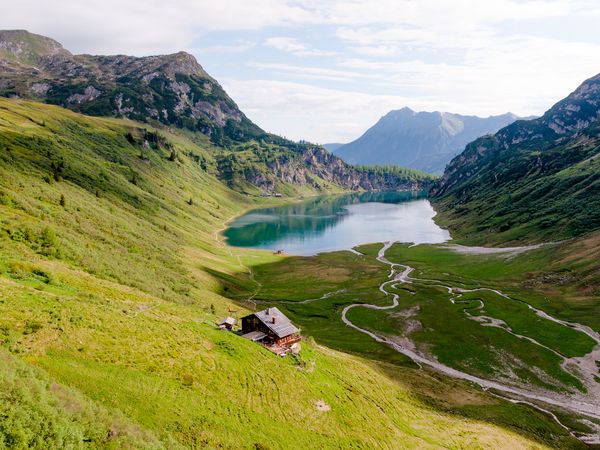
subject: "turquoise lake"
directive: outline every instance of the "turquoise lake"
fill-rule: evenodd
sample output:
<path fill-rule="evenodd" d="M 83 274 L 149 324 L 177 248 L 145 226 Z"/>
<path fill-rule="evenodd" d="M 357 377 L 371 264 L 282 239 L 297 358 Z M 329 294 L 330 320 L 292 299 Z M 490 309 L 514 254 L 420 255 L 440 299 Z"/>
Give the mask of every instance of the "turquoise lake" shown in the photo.
<path fill-rule="evenodd" d="M 275 250 L 282 250 L 287 253 L 298 255 L 312 255 L 323 252 L 351 249 L 360 244 L 376 242 L 393 241 L 409 243 L 441 243 L 450 240 L 449 232 L 439 227 L 433 220 L 435 212 L 428 200 L 423 196 L 415 193 L 390 191 L 391 192 L 372 192 L 316 197 L 296 204 L 254 210 L 234 220 L 224 232 L 227 243 L 232 246 Z"/>

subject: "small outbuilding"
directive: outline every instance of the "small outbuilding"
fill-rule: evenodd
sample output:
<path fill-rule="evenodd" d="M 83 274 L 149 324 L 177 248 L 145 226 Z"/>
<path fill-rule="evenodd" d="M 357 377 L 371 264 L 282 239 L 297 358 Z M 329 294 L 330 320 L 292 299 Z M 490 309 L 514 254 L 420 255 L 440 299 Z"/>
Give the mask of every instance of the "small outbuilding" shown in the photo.
<path fill-rule="evenodd" d="M 260 342 L 266 345 L 279 346 L 290 346 L 294 343 L 300 341 L 299 331 L 283 313 L 277 307 L 272 307 L 249 315 L 242 318 L 242 336 L 256 342 Z"/>
<path fill-rule="evenodd" d="M 232 317 L 228 316 L 220 322 L 216 324 L 219 328 L 224 329 L 231 331 L 235 325 L 236 321 L 236 319 Z"/>

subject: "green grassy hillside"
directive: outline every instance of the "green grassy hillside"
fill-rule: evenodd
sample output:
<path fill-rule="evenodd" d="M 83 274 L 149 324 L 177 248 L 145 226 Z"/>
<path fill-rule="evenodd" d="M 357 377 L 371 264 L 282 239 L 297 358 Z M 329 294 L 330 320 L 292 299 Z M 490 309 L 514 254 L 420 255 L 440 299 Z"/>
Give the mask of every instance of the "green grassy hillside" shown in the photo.
<path fill-rule="evenodd" d="M 434 200 L 441 212 L 439 222 L 455 231 L 466 242 L 480 243 L 533 242 L 563 239 L 583 234 L 600 228 L 600 207 L 598 194 L 600 175 L 600 160 L 597 156 L 600 143 L 598 125 L 588 128 L 585 135 L 565 142 L 519 147 L 496 154 L 481 173 L 465 182 L 466 186 L 454 189 L 444 196 Z M 470 171 L 467 165 L 462 170 Z"/>
<path fill-rule="evenodd" d="M 222 296 L 230 287 L 221 279 L 237 280 L 240 289 L 252 291 L 256 285 L 246 268 L 248 264 L 267 265 L 280 260 L 272 254 L 228 249 L 216 237 L 226 220 L 252 206 L 276 201 L 262 198 L 249 186 L 244 196 L 217 180 L 215 151 L 203 140 L 126 121 L 85 117 L 53 106 L 14 100 L 0 100 L 0 418 L 0 448 L 376 448 L 486 448 L 538 448 L 547 445 L 576 445 L 554 422 L 527 409 L 487 397 L 466 385 L 416 371 L 398 373 L 392 366 L 331 350 L 306 339 L 300 358 L 278 358 L 260 347 L 214 327 L 214 322 L 229 313 L 240 317 L 246 310 Z M 506 413 L 533 414 L 539 426 L 504 429 L 496 416 L 456 413 L 456 404 L 467 410 L 483 404 L 499 405 Z"/>

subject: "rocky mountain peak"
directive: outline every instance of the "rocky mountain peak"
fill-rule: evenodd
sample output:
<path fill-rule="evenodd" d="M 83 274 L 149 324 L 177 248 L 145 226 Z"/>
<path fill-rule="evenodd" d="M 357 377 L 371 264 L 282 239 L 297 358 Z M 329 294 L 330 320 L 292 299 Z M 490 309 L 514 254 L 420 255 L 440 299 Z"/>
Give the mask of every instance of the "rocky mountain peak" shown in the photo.
<path fill-rule="evenodd" d="M 160 74 L 174 81 L 178 75 L 206 79 L 216 83 L 201 66 L 193 55 L 182 51 L 177 53 L 164 55 L 158 55 L 139 57 L 124 55 L 77 55 L 75 58 L 85 64 L 89 65 L 98 64 L 105 70 L 113 74 L 118 77 L 128 76 L 129 77 L 139 77 L 148 82 Z"/>
<path fill-rule="evenodd" d="M 13 31 L 0 31 L 0 96 L 31 98 L 59 105 L 80 112 L 93 115 L 125 117 L 140 121 L 162 123 L 201 132 L 209 136 L 217 144 L 254 138 L 264 135 L 264 131 L 248 120 L 219 84 L 204 70 L 193 55 L 182 51 L 174 54 L 139 57 L 124 55 L 74 55 L 66 50 L 55 40 L 21 30 Z"/>
<path fill-rule="evenodd" d="M 15 63 L 31 66 L 36 66 L 43 62 L 47 58 L 58 56 L 68 57 L 72 54 L 64 49 L 60 43 L 50 38 L 43 36 L 31 33 L 25 30 L 0 30 L 0 58 Z"/>
<path fill-rule="evenodd" d="M 390 120 L 399 120 L 413 116 L 417 113 L 409 107 L 404 107 L 396 110 L 391 110 L 380 119 L 381 121 Z"/>
<path fill-rule="evenodd" d="M 558 135 L 562 135 L 585 128 L 600 117 L 600 73 L 582 83 L 576 90 L 563 100 L 554 105 L 551 109 L 543 115 L 540 122 L 549 127 Z"/>
<path fill-rule="evenodd" d="M 209 76 L 198 62 L 194 56 L 184 51 L 181 51 L 174 54 L 168 55 L 165 57 L 168 68 L 175 73 L 190 75 L 195 75 L 205 77 Z"/>
<path fill-rule="evenodd" d="M 334 149 L 334 153 L 349 163 L 358 164 L 394 164 L 434 173 L 441 173 L 447 162 L 460 152 L 468 142 L 480 136 L 495 132 L 515 120 L 512 114 L 483 118 L 436 111 L 430 112 L 416 112 L 407 107 L 390 111 L 360 137 L 354 141 Z"/>

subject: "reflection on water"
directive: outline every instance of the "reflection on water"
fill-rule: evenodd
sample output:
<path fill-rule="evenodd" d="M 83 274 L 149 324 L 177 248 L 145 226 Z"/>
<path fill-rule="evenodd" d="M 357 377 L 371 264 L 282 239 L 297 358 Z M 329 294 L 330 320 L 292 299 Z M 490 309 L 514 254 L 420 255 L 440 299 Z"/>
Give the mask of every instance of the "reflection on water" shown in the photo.
<path fill-rule="evenodd" d="M 278 250 L 300 255 L 312 255 L 320 252 L 349 249 L 359 244 L 392 240 L 419 243 L 440 243 L 450 239 L 449 233 L 436 225 L 432 220 L 435 212 L 426 198 L 415 193 L 395 192 L 371 192 L 317 197 L 304 202 L 285 206 L 255 210 L 235 220 L 224 233 L 228 245 Z"/>

